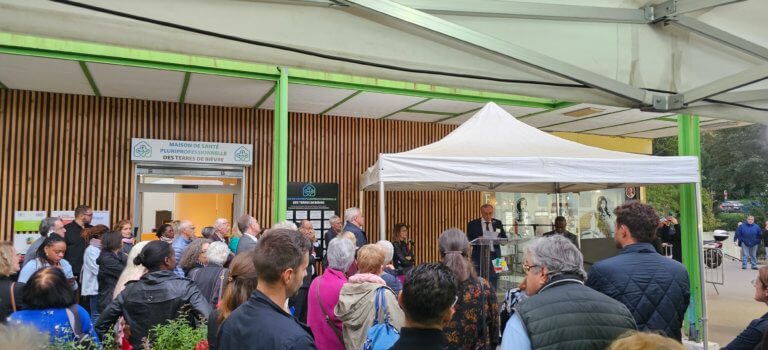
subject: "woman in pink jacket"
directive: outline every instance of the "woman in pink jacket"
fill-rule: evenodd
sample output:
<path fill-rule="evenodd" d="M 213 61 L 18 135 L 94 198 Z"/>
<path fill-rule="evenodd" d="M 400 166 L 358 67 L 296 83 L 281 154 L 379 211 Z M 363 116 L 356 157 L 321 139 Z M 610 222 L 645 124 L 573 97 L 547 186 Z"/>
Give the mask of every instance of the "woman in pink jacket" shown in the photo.
<path fill-rule="evenodd" d="M 307 322 L 314 336 L 317 350 L 344 350 L 345 348 L 342 338 L 342 322 L 333 313 L 339 299 L 340 291 L 347 280 L 346 272 L 355 259 L 355 246 L 350 240 L 337 237 L 330 241 L 326 255 L 329 264 L 322 276 L 315 279 L 310 285 L 307 302 L 308 306 Z"/>

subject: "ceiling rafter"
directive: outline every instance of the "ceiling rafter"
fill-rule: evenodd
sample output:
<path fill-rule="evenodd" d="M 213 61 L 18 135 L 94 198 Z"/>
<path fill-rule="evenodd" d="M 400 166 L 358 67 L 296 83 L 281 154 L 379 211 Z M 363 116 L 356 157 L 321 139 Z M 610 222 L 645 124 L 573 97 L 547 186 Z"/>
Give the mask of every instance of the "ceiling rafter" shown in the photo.
<path fill-rule="evenodd" d="M 88 67 L 86 62 L 82 61 L 78 61 L 79 65 L 95 96 L 101 96 L 101 94 L 95 81 Z"/>
<path fill-rule="evenodd" d="M 186 72 L 184 75 L 180 93 L 179 98 L 179 104 L 183 105 L 186 99 L 188 88 L 190 82 L 191 74 L 190 72 Z"/>
<path fill-rule="evenodd" d="M 358 90 L 357 90 L 341 100 L 335 103 L 323 111 L 318 114 L 320 115 L 324 115 L 336 108 L 340 106 L 351 99 L 363 92 L 364 91 Z"/>
<path fill-rule="evenodd" d="M 259 109 L 263 104 L 274 92 L 277 86 L 277 82 L 275 82 L 269 90 L 256 102 L 252 108 L 255 109 Z"/>

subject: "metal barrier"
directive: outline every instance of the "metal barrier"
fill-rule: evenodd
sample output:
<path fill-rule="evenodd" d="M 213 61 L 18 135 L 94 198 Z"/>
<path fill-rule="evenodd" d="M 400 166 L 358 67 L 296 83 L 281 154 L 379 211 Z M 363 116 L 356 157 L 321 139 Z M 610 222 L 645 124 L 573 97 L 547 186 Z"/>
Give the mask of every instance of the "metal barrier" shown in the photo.
<path fill-rule="evenodd" d="M 713 285 L 713 287 L 719 296 L 717 285 L 724 285 L 724 270 L 723 259 L 724 257 L 722 249 L 718 248 L 707 248 L 705 247 L 703 252 L 704 257 L 705 275 L 705 282 Z"/>

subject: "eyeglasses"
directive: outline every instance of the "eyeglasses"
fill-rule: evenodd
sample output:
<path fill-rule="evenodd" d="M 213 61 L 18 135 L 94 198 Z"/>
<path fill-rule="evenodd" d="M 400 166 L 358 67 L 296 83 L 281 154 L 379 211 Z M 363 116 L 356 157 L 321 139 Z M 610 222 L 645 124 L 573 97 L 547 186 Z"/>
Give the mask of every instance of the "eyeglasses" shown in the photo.
<path fill-rule="evenodd" d="M 458 296 L 455 296 L 455 299 L 451 307 L 452 308 L 455 306 L 458 300 Z"/>
<path fill-rule="evenodd" d="M 523 264 L 523 269 L 525 273 L 527 273 L 529 272 L 531 268 L 538 267 L 540 266 L 538 265 L 529 265 L 526 263 Z"/>

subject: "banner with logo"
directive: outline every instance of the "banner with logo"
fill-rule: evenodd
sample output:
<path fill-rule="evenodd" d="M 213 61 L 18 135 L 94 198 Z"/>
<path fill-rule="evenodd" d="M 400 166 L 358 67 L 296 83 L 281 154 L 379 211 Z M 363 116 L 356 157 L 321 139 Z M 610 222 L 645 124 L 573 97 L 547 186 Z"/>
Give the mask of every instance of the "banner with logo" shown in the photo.
<path fill-rule="evenodd" d="M 338 204 L 339 190 L 338 183 L 289 182 L 287 192 L 287 219 L 293 221 L 299 226 L 302 220 L 309 220 L 312 224 L 319 242 L 323 242 L 322 234 L 330 228 L 329 218 L 334 215 L 342 216 L 339 212 Z M 325 243 L 323 247 L 328 246 Z"/>
<path fill-rule="evenodd" d="M 249 144 L 240 144 L 186 141 L 133 138 L 131 142 L 131 161 L 138 161 L 210 164 L 245 165 L 250 166 L 253 162 L 253 146 Z"/>

